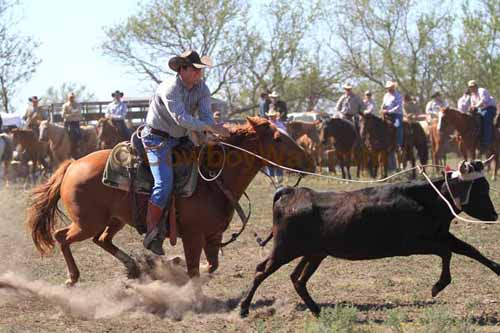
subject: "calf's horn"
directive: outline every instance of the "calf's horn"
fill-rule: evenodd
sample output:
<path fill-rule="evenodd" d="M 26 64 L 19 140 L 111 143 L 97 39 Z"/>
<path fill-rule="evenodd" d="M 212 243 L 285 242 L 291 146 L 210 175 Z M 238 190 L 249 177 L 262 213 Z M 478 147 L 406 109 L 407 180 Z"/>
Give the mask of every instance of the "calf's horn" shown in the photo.
<path fill-rule="evenodd" d="M 481 162 L 484 164 L 487 164 L 491 162 L 493 159 L 495 155 L 493 154 L 486 160 Z"/>

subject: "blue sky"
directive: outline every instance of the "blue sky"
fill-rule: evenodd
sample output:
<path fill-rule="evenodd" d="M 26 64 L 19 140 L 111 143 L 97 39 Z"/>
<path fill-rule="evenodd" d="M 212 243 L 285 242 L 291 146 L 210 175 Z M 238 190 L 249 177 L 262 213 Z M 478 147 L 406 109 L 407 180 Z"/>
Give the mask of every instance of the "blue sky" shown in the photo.
<path fill-rule="evenodd" d="M 28 97 L 32 95 L 41 95 L 51 86 L 59 87 L 64 82 L 70 81 L 85 85 L 100 99 L 107 100 L 111 92 L 117 89 L 124 91 L 128 96 L 134 97 L 149 96 L 150 86 L 143 84 L 126 73 L 120 65 L 115 63 L 108 57 L 103 56 L 97 47 L 104 39 L 103 27 L 112 25 L 120 22 L 137 11 L 137 1 L 117 0 L 24 0 L 21 6 L 17 9 L 17 14 L 23 19 L 19 22 L 18 29 L 24 34 L 30 35 L 42 43 L 36 53 L 43 61 L 30 81 L 23 86 L 15 96 L 14 106 L 17 112 L 24 110 Z"/>

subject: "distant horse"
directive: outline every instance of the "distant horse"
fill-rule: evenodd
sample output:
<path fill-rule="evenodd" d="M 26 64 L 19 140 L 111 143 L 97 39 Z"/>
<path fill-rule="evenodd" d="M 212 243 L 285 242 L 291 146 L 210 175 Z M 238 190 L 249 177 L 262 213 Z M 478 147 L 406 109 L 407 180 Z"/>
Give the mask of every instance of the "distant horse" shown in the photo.
<path fill-rule="evenodd" d="M 65 161 L 48 181 L 34 190 L 32 203 L 29 208 L 27 221 L 35 244 L 40 253 L 47 254 L 58 241 L 67 265 L 69 278 L 66 284 L 73 285 L 79 280 L 79 272 L 70 249 L 72 243 L 92 238 L 94 242 L 123 263 L 129 272 L 138 272 L 135 260 L 111 243 L 113 238 L 126 224 L 133 224 L 131 198 L 129 193 L 102 185 L 103 172 L 110 150 L 101 150 L 77 160 Z M 178 233 L 182 239 L 189 277 L 199 276 L 200 253 L 204 250 L 209 266 L 209 272 L 215 271 L 219 265 L 218 256 L 223 233 L 227 228 L 234 214 L 233 200 L 238 200 L 265 162 L 237 149 L 226 148 L 226 162 L 219 179 L 220 183 L 199 180 L 196 190 L 190 198 L 179 197 L 174 200 L 175 210 L 178 215 Z M 288 167 L 310 171 L 314 170 L 312 158 L 288 136 L 283 134 L 264 118 L 248 118 L 247 124 L 229 129 L 232 135 L 225 142 L 247 150 Z M 54 233 L 56 218 L 59 212 L 58 202 L 61 198 L 67 213 L 72 223 Z M 145 195 L 141 200 L 148 200 Z"/>
<path fill-rule="evenodd" d="M 472 115 L 463 113 L 455 109 L 447 107 L 440 110 L 440 115 L 441 119 L 438 130 L 442 133 L 448 133 L 456 130 L 458 133 L 457 140 L 459 151 L 465 160 L 471 159 L 474 160 L 480 149 L 480 124 L 478 124 Z M 499 139 L 500 141 L 500 136 L 496 127 L 493 132 L 493 139 L 490 145 L 484 148 L 479 152 L 486 154 L 486 156 L 494 155 L 495 156 L 492 162 L 493 174 L 492 180 L 495 180 L 497 172 L 498 156 L 500 148 Z"/>
<path fill-rule="evenodd" d="M 333 152 L 329 154 L 329 161 L 331 157 L 339 164 L 343 178 L 351 179 L 350 169 L 352 160 L 354 156 L 354 150 L 356 146 L 358 138 L 356 131 L 352 123 L 348 120 L 337 118 L 333 118 L 323 123 L 321 127 L 319 136 L 323 146 L 326 147 L 331 143 L 333 147 Z M 361 161 L 358 161 L 358 178 L 361 168 Z M 329 164 L 334 164 L 329 162 Z"/>
<path fill-rule="evenodd" d="M 371 162 L 370 172 L 373 178 L 377 177 L 377 171 L 380 167 L 380 173 L 382 179 L 388 176 L 388 157 L 390 153 L 394 152 L 396 144 L 396 128 L 387 120 L 385 120 L 371 114 L 367 114 L 361 113 L 360 126 L 360 134 L 367 158 Z"/>
<path fill-rule="evenodd" d="M 51 157 L 46 143 L 39 141 L 32 129 L 20 129 L 16 128 L 11 131 L 12 137 L 12 143 L 18 153 L 19 159 L 22 165 L 27 169 L 29 160 L 32 162 L 30 174 L 33 182 L 36 182 L 36 175 L 39 165 L 42 165 L 44 169 L 44 174 L 49 174 L 51 170 L 51 165 L 47 162 L 46 158 Z"/>
<path fill-rule="evenodd" d="M 405 169 L 409 161 L 414 169 L 416 164 L 415 149 L 421 165 L 427 164 L 428 160 L 428 146 L 426 134 L 421 126 L 417 121 L 403 121 L 404 130 L 404 134 L 402 150 L 398 155 L 398 161 L 401 169 Z M 412 178 L 416 178 L 416 170 L 412 169 Z"/>
<path fill-rule="evenodd" d="M 8 177 L 9 167 L 11 163 L 13 155 L 13 145 L 11 140 L 7 134 L 1 132 L 0 137 L 0 162 L 3 162 L 3 181 L 4 185 L 8 185 Z"/>
<path fill-rule="evenodd" d="M 45 120 L 40 123 L 40 141 L 48 142 L 50 150 L 54 160 L 54 166 L 57 167 L 64 161 L 71 158 L 71 146 L 69 134 L 67 132 L 62 126 L 51 123 Z M 81 126 L 81 131 L 82 137 L 79 142 L 79 155 L 83 156 L 95 151 L 97 146 L 97 134 L 94 126 Z"/>
<path fill-rule="evenodd" d="M 98 120 L 97 129 L 97 149 L 109 149 L 113 147 L 120 142 L 129 140 L 131 136 L 125 137 L 122 133 L 118 127 L 113 121 L 112 119 L 108 118 L 102 118 Z"/>
<path fill-rule="evenodd" d="M 287 122 L 287 132 L 293 139 L 297 140 L 305 134 L 311 139 L 314 145 L 314 158 L 318 167 L 320 172 L 323 161 L 323 146 L 321 141 L 319 137 L 319 131 L 318 126 L 320 125 L 320 121 L 310 122 L 297 121 Z"/>

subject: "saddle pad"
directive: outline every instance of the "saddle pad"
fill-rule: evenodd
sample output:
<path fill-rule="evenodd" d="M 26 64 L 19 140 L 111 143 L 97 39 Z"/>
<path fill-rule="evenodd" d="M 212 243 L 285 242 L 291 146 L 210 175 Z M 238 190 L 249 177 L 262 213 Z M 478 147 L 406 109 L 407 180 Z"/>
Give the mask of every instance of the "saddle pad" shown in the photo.
<path fill-rule="evenodd" d="M 108 157 L 102 179 L 102 183 L 107 186 L 129 192 L 131 179 L 129 173 L 129 167 L 136 165 L 136 169 L 130 169 L 135 173 L 134 182 L 135 192 L 141 194 L 150 195 L 154 182 L 149 166 L 142 163 L 138 163 L 139 160 L 136 155 L 129 142 L 121 142 L 115 146 Z M 179 165 L 174 164 L 174 192 L 177 196 L 184 197 L 190 197 L 196 189 L 198 177 L 196 163 L 186 164 L 182 163 Z"/>

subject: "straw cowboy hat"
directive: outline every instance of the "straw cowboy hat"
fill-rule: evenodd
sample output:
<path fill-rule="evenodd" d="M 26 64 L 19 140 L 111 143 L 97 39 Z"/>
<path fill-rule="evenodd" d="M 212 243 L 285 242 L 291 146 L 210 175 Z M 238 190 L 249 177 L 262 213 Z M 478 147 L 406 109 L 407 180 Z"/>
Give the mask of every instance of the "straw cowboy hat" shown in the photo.
<path fill-rule="evenodd" d="M 201 59 L 197 52 L 192 50 L 188 50 L 177 56 L 172 57 L 168 62 L 168 66 L 175 72 L 179 72 L 181 66 L 192 66 L 199 69 L 205 68 L 214 66 L 212 60 L 207 56 L 202 56 Z"/>
<path fill-rule="evenodd" d="M 347 83 L 343 85 L 343 89 L 347 90 L 351 90 L 353 88 L 351 84 L 349 83 Z"/>
<path fill-rule="evenodd" d="M 468 83 L 468 87 L 473 87 L 477 86 L 477 82 L 474 80 L 470 80 Z"/>
<path fill-rule="evenodd" d="M 124 96 L 124 93 L 118 90 L 116 90 L 116 91 L 111 94 L 111 95 L 113 98 L 117 96 L 122 97 Z"/>
<path fill-rule="evenodd" d="M 276 98 L 280 97 L 279 93 L 277 91 L 273 91 L 269 96 L 271 98 Z"/>
<path fill-rule="evenodd" d="M 365 96 L 371 96 L 372 94 L 373 93 L 369 90 L 368 90 L 366 91 L 365 92 Z"/>
<path fill-rule="evenodd" d="M 394 81 L 390 80 L 391 81 L 386 81 L 385 86 L 386 89 L 393 87 L 395 88 L 397 85 L 398 84 Z"/>
<path fill-rule="evenodd" d="M 36 96 L 32 96 L 28 98 L 29 102 L 38 101 L 39 101 L 39 98 Z"/>

